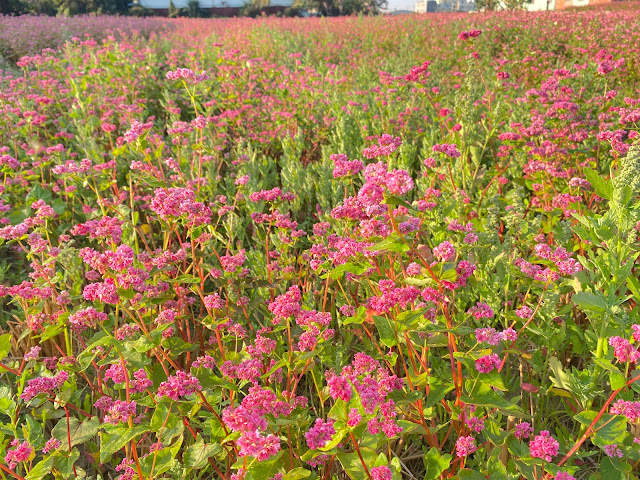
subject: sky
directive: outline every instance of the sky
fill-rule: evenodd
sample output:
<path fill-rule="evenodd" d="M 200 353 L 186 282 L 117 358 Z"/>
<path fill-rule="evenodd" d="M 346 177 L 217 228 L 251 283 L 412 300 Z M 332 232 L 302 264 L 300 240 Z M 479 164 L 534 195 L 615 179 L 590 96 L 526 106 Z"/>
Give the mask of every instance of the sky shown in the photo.
<path fill-rule="evenodd" d="M 415 2 L 414 0 L 388 0 L 388 10 L 409 10 L 413 11 Z"/>

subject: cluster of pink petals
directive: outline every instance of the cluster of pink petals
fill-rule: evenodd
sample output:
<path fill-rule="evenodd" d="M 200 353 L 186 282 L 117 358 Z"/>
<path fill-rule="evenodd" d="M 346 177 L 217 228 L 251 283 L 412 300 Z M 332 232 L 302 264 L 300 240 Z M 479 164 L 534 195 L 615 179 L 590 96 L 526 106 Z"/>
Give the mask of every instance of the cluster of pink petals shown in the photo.
<path fill-rule="evenodd" d="M 182 371 L 177 371 L 176 374 L 168 378 L 167 381 L 162 382 L 158 388 L 158 397 L 167 397 L 177 402 L 181 397 L 192 394 L 201 390 L 200 384 L 197 378 L 190 374 Z"/>
<path fill-rule="evenodd" d="M 402 143 L 401 139 L 398 137 L 394 137 L 388 134 L 384 134 L 378 138 L 378 145 L 374 145 L 364 149 L 363 154 L 366 158 L 370 159 L 374 159 L 383 156 L 388 156 L 395 152 Z"/>
<path fill-rule="evenodd" d="M 168 71 L 166 74 L 166 78 L 173 81 L 180 80 L 187 80 L 191 83 L 199 83 L 210 78 L 205 72 L 200 73 L 202 74 L 197 74 L 192 70 L 188 68 L 178 68 L 174 71 Z"/>
<path fill-rule="evenodd" d="M 460 40 L 465 41 L 471 38 L 474 38 L 479 36 L 482 34 L 482 30 L 474 29 L 473 29 L 469 31 L 464 31 L 459 34 L 458 37 Z"/>
<path fill-rule="evenodd" d="M 557 455 L 559 448 L 559 443 L 551 435 L 549 431 L 542 431 L 529 443 L 531 457 L 543 459 L 548 462 L 552 461 L 553 456 Z"/>
<path fill-rule="evenodd" d="M 52 377 L 39 377 L 29 380 L 21 395 L 22 400 L 28 401 L 32 399 L 40 393 L 52 394 L 54 390 L 59 389 L 67 381 L 69 374 L 65 371 L 60 371 L 58 374 Z"/>
<path fill-rule="evenodd" d="M 34 450 L 26 441 L 21 443 L 16 439 L 11 442 L 11 446 L 16 447 L 12 450 L 8 450 L 4 458 L 5 463 L 12 469 L 16 467 L 19 463 L 28 461 Z"/>

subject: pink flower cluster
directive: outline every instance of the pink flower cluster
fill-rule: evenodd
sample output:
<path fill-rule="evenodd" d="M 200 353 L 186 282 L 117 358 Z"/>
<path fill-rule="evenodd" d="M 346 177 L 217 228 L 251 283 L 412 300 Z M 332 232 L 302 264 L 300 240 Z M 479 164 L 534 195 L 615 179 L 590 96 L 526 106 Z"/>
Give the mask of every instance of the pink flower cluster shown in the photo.
<path fill-rule="evenodd" d="M 151 202 L 150 207 L 161 219 L 166 220 L 177 217 L 186 217 L 190 224 L 197 225 L 206 224 L 210 223 L 212 213 L 209 207 L 201 202 L 197 202 L 195 192 L 189 188 L 183 188 L 173 187 L 168 189 L 160 188 L 155 189 L 154 196 Z"/>
<path fill-rule="evenodd" d="M 335 433 L 334 422 L 331 418 L 326 423 L 319 418 L 317 418 L 315 423 L 305 434 L 306 441 L 310 449 L 318 449 L 322 448 L 331 440 L 332 436 Z"/>
<path fill-rule="evenodd" d="M 335 163 L 335 167 L 333 173 L 334 178 L 338 178 L 347 176 L 351 176 L 355 175 L 361 171 L 364 167 L 364 163 L 359 160 L 355 160 L 349 161 L 347 155 L 341 154 L 331 154 L 330 159 Z"/>
<path fill-rule="evenodd" d="M 640 419 L 640 401 L 628 401 L 620 399 L 615 402 L 611 407 L 609 412 L 613 415 L 621 415 L 626 416 L 629 422 L 634 423 Z"/>
<path fill-rule="evenodd" d="M 295 199 L 295 195 L 292 193 L 283 193 L 281 189 L 277 187 L 269 190 L 263 190 L 256 192 L 254 192 L 249 195 L 249 199 L 254 202 L 263 201 L 268 202 L 287 201 L 291 201 Z"/>
<path fill-rule="evenodd" d="M 501 341 L 515 341 L 517 338 L 517 332 L 511 328 L 508 328 L 500 332 L 495 329 L 491 327 L 485 327 L 481 328 L 477 328 L 475 331 L 476 339 L 479 343 L 486 343 L 490 345 L 494 346 L 498 345 Z"/>
<path fill-rule="evenodd" d="M 481 373 L 487 373 L 491 372 L 494 368 L 496 369 L 500 367 L 501 363 L 500 357 L 494 353 L 492 354 L 486 355 L 479 358 L 475 361 L 475 366 L 477 370 Z"/>
<path fill-rule="evenodd" d="M 548 462 L 552 461 L 553 456 L 557 455 L 559 448 L 559 443 L 551 435 L 549 431 L 542 431 L 529 443 L 531 457 L 543 459 Z"/>
<path fill-rule="evenodd" d="M 187 80 L 191 83 L 199 83 L 210 78 L 205 72 L 197 74 L 192 70 L 188 68 L 178 68 L 174 71 L 168 71 L 166 74 L 166 78 L 173 81 L 180 80 Z"/>
<path fill-rule="evenodd" d="M 40 393 L 52 394 L 54 390 L 61 388 L 62 386 L 67 380 L 69 376 L 66 371 L 60 371 L 58 374 L 52 377 L 39 377 L 29 380 L 21 395 L 22 399 L 28 402 Z"/>
<path fill-rule="evenodd" d="M 419 66 L 413 66 L 411 69 L 409 74 L 405 75 L 405 80 L 412 82 L 419 82 L 429 77 L 431 73 L 428 70 L 431 63 L 430 61 L 425 61 Z"/>
<path fill-rule="evenodd" d="M 12 450 L 8 450 L 4 458 L 5 463 L 12 469 L 16 467 L 19 463 L 28 461 L 34 451 L 33 449 L 26 441 L 21 443 L 16 439 L 11 442 L 11 446 L 16 448 Z"/>
<path fill-rule="evenodd" d="M 197 378 L 188 373 L 181 371 L 177 371 L 175 375 L 169 377 L 166 381 L 162 382 L 158 388 L 158 397 L 167 397 L 177 402 L 181 397 L 192 394 L 201 390 L 200 384 Z"/>
<path fill-rule="evenodd" d="M 637 363 L 640 358 L 640 351 L 632 345 L 628 340 L 618 336 L 614 336 L 609 339 L 609 343 L 614 349 L 614 354 L 617 360 L 622 363 L 630 362 L 631 363 Z"/>
<path fill-rule="evenodd" d="M 378 138 L 378 145 L 374 145 L 364 149 L 363 154 L 366 158 L 370 159 L 374 159 L 383 156 L 388 156 L 395 152 L 402 143 L 401 139 L 398 137 L 394 137 L 388 134 L 384 134 Z"/>
<path fill-rule="evenodd" d="M 464 31 L 459 34 L 458 37 L 460 40 L 465 41 L 471 38 L 474 38 L 479 36 L 482 34 L 482 30 L 474 29 L 473 29 L 469 31 Z"/>

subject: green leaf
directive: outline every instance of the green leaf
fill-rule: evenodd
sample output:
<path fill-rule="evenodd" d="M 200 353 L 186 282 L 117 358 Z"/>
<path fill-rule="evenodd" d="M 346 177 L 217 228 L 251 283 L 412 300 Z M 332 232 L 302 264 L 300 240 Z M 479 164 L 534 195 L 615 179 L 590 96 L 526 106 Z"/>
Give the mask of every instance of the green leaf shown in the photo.
<path fill-rule="evenodd" d="M 444 384 L 434 378 L 430 378 L 429 384 L 430 388 L 426 400 L 425 404 L 425 408 L 432 407 L 439 402 L 451 391 L 455 388 L 452 384 Z"/>
<path fill-rule="evenodd" d="M 366 248 L 366 250 L 373 251 L 389 251 L 397 253 L 403 253 L 407 252 L 411 248 L 400 238 L 395 234 L 389 236 L 383 240 L 371 246 Z"/>
<path fill-rule="evenodd" d="M 523 418 L 524 414 L 520 407 L 499 396 L 499 395 L 494 392 L 488 391 L 490 392 L 476 394 L 474 393 L 472 397 L 462 397 L 461 400 L 465 403 L 472 405 L 495 408 L 503 413 Z"/>
<path fill-rule="evenodd" d="M 59 453 L 55 458 L 54 465 L 56 469 L 61 473 L 64 478 L 70 478 L 73 474 L 73 467 L 75 463 L 79 457 L 80 453 L 76 448 L 73 448 L 70 453 L 64 452 Z"/>
<path fill-rule="evenodd" d="M 359 263 L 350 262 L 345 264 L 338 266 L 332 270 L 327 274 L 325 274 L 320 278 L 326 278 L 328 274 L 331 279 L 337 279 L 341 278 L 346 273 L 350 273 L 355 275 L 359 275 L 365 272 L 370 266 L 365 264 Z"/>
<path fill-rule="evenodd" d="M 603 479 L 610 480 L 626 480 L 627 476 L 621 471 L 616 468 L 615 467 L 610 458 L 605 456 L 601 461 L 600 466 L 600 471 Z"/>
<path fill-rule="evenodd" d="M 386 346 L 390 348 L 397 344 L 396 337 L 395 328 L 391 324 L 391 323 L 386 317 L 378 316 L 374 316 L 373 319 L 377 329 L 380 335 L 380 341 Z"/>
<path fill-rule="evenodd" d="M 452 457 L 450 454 L 441 455 L 440 451 L 436 447 L 432 447 L 427 453 L 424 460 L 426 471 L 424 480 L 437 480 L 440 476 L 450 465 Z"/>
<path fill-rule="evenodd" d="M 2 360 L 9 352 L 11 348 L 11 334 L 5 334 L 0 336 L 0 360 Z"/>
<path fill-rule="evenodd" d="M 39 480 L 43 478 L 50 473 L 53 465 L 54 459 L 52 456 L 48 456 L 48 457 L 37 463 L 29 472 L 26 477 L 27 480 Z"/>
<path fill-rule="evenodd" d="M 284 470 L 284 464 L 283 457 L 284 451 L 281 451 L 277 454 L 262 462 L 254 461 L 248 469 L 245 476 L 245 480 L 265 480 L 269 479 L 282 470 Z"/>
<path fill-rule="evenodd" d="M 499 458 L 500 449 L 494 449 L 488 461 L 488 475 L 491 480 L 509 480 L 506 468 Z"/>
<path fill-rule="evenodd" d="M 582 291 L 572 295 L 572 302 L 584 310 L 600 314 L 607 312 L 609 309 L 608 305 L 604 297 L 600 293 L 594 294 Z"/>
<path fill-rule="evenodd" d="M 311 472 L 302 467 L 298 467 L 291 470 L 285 475 L 284 474 L 283 480 L 300 480 L 311 476 Z"/>
<path fill-rule="evenodd" d="M 136 426 L 131 429 L 128 425 L 124 426 L 116 426 L 112 428 L 109 428 L 109 433 L 101 432 L 100 463 L 105 463 L 110 459 L 112 455 L 120 450 L 129 442 L 137 436 L 149 431 L 151 427 L 145 426 Z"/>
<path fill-rule="evenodd" d="M 458 474 L 458 478 L 461 480 L 487 480 L 488 478 L 487 476 L 477 471 L 472 470 L 468 469 L 462 469 Z"/>
<path fill-rule="evenodd" d="M 590 168 L 585 168 L 584 172 L 587 179 L 594 189 L 597 194 L 601 197 L 607 200 L 611 200 L 613 192 L 613 186 L 611 180 L 606 180 L 594 170 Z"/>
<path fill-rule="evenodd" d="M 185 467 L 193 469 L 199 469 L 205 467 L 208 462 L 208 458 L 222 450 L 222 447 L 218 444 L 205 445 L 204 441 L 198 433 L 195 443 L 186 449 L 183 458 L 183 463 Z"/>
<path fill-rule="evenodd" d="M 75 418 L 69 418 L 68 425 L 66 417 L 59 420 L 52 430 L 51 436 L 62 442 L 61 448 L 68 451 L 69 447 L 69 436 L 71 440 L 71 446 L 84 443 L 93 438 L 98 433 L 98 429 L 100 422 L 98 417 L 96 416 L 82 422 Z"/>
<path fill-rule="evenodd" d="M 368 477 L 357 452 L 353 452 L 349 453 L 338 453 L 337 456 L 342 466 L 352 480 L 368 480 Z M 368 448 L 360 448 L 360 452 L 367 467 L 370 468 L 374 463 L 378 455 L 372 450 Z"/>
<path fill-rule="evenodd" d="M 159 441 L 166 445 L 170 443 L 172 439 L 181 434 L 184 429 L 184 424 L 178 414 L 174 413 L 170 413 L 171 404 L 167 405 L 163 400 L 156 405 L 156 408 L 150 422 L 151 430 L 155 432 Z"/>
<path fill-rule="evenodd" d="M 595 433 L 592 441 L 596 444 L 600 446 L 611 444 L 619 444 L 623 443 L 627 434 L 627 421 L 624 416 L 605 414 L 596 422 L 593 429 Z M 574 416 L 575 420 L 586 426 L 590 425 L 599 413 L 591 410 L 586 410 Z"/>

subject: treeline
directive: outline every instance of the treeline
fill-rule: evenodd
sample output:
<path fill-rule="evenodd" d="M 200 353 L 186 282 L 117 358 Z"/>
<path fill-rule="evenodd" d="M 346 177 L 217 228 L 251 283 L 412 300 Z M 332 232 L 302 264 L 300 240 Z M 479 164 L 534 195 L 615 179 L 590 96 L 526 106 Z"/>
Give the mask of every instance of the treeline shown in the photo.
<path fill-rule="evenodd" d="M 140 16 L 153 16 L 155 12 L 129 0 L 0 0 L 0 14 L 17 15 L 23 14 L 46 15 L 54 16 L 59 15 L 68 16 L 86 14 L 114 14 Z M 296 0 L 292 6 L 278 14 L 288 16 L 296 16 L 306 14 L 313 14 L 325 16 L 333 16 L 363 14 L 378 14 L 387 6 L 387 0 Z M 176 8 L 171 0 L 168 11 L 169 17 L 208 17 L 208 12 L 200 7 L 199 0 L 190 0 L 185 8 Z M 247 16 L 259 16 L 269 11 L 269 0 L 246 0 L 245 4 L 237 14 Z"/>

